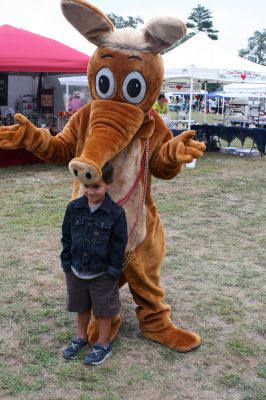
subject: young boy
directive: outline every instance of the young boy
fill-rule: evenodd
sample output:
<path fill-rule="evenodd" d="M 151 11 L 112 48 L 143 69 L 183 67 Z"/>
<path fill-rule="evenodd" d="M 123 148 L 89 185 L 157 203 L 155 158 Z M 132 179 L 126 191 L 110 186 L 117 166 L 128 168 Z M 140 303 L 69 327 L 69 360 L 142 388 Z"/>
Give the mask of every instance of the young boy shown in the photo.
<path fill-rule="evenodd" d="M 118 279 L 122 271 L 125 251 L 127 243 L 127 225 L 125 213 L 122 207 L 113 202 L 107 191 L 113 180 L 113 168 L 110 163 L 106 163 L 102 170 L 102 178 L 94 184 L 84 186 L 84 195 L 80 198 L 70 202 L 67 207 L 62 227 L 62 241 L 63 249 L 61 253 L 61 264 L 66 276 L 67 294 L 67 311 L 77 312 L 77 336 L 71 342 L 70 346 L 65 349 L 63 353 L 64 358 L 70 360 L 75 358 L 78 352 L 87 345 L 87 329 L 91 316 L 91 309 L 99 322 L 99 335 L 97 343 L 89 354 L 85 355 L 84 363 L 88 365 L 99 365 L 112 355 L 109 339 L 111 327 L 112 317 L 118 313 L 120 308 L 118 285 Z"/>

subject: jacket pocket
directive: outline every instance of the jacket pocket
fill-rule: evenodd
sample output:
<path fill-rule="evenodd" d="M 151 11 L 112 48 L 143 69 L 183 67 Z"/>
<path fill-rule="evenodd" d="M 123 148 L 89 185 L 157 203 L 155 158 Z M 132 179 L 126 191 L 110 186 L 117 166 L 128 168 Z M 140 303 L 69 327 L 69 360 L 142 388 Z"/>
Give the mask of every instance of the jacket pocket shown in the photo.
<path fill-rule="evenodd" d="M 110 223 L 102 222 L 95 221 L 94 236 L 95 243 L 96 242 L 109 241 L 111 230 L 111 225 Z"/>
<path fill-rule="evenodd" d="M 83 236 L 84 232 L 85 222 L 85 218 L 83 217 L 72 217 L 70 223 L 71 221 L 71 230 L 73 241 L 78 238 L 80 239 Z"/>
<path fill-rule="evenodd" d="M 107 259 L 109 255 L 110 243 L 111 229 L 111 225 L 110 223 L 102 222 L 95 221 L 95 225 L 93 235 L 94 251 L 93 251 L 96 261 L 100 263 L 103 262 L 107 262 Z"/>

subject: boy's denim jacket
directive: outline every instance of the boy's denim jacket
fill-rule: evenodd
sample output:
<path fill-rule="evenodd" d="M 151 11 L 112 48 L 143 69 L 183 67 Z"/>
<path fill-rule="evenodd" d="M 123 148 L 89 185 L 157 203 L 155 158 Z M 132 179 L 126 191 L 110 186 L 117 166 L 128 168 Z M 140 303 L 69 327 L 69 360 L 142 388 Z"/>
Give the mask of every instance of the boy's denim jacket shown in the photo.
<path fill-rule="evenodd" d="M 111 275 L 114 279 L 118 279 L 121 274 L 123 267 L 125 249 L 127 244 L 127 225 L 125 213 L 122 207 L 113 202 L 107 193 L 104 200 L 97 210 L 92 213 L 88 205 L 88 199 L 84 196 L 72 201 L 67 206 L 62 227 L 62 241 L 63 249 L 61 253 L 61 264 L 64 271 L 67 272 L 71 270 L 71 265 L 78 270 L 94 272 L 106 272 Z"/>

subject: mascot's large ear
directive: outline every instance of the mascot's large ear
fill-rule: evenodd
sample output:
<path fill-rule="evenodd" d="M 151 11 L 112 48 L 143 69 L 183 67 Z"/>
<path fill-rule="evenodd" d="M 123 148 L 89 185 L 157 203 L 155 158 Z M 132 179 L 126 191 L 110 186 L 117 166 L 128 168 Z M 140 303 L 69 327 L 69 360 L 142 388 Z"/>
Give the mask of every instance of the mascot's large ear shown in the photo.
<path fill-rule="evenodd" d="M 185 35 L 187 30 L 185 24 L 181 21 L 175 18 L 171 17 L 156 17 L 151 20 L 144 28 L 144 33 L 146 41 L 150 43 L 150 48 L 154 53 L 158 53 L 165 52 L 171 49 L 174 44 Z"/>
<path fill-rule="evenodd" d="M 113 32 L 114 27 L 111 21 L 99 10 L 95 7 L 83 0 L 61 0 L 61 8 L 64 15 L 69 22 L 89 41 L 94 44 L 98 46 L 101 44 L 101 37 L 107 33 Z"/>

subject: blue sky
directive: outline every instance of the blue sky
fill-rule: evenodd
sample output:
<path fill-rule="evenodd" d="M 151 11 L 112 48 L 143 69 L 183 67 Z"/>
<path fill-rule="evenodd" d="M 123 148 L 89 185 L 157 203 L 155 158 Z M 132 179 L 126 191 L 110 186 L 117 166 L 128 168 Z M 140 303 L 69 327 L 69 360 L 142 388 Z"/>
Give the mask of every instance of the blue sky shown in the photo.
<path fill-rule="evenodd" d="M 122 0 L 96 0 L 90 2 L 95 6 L 99 8 L 106 13 L 114 13 L 123 17 L 132 16 L 139 16 L 143 18 L 145 22 L 154 17 L 164 15 L 174 16 L 184 21 L 186 21 L 193 8 L 200 4 L 212 12 L 214 27 L 219 30 L 219 39 L 217 43 L 224 48 L 234 54 L 241 48 L 246 47 L 248 38 L 252 35 L 255 30 L 261 31 L 266 28 L 266 1 L 264 0 L 195 0 L 134 0 L 130 1 Z M 87 54 L 91 54 L 94 51 L 95 47 L 87 42 L 66 20 L 61 13 L 60 4 L 60 0 L 13 0 L 7 1 L 1 0 L 0 25 L 7 24 L 22 28 L 59 41 Z"/>

